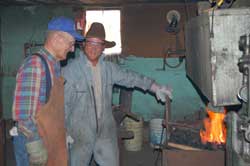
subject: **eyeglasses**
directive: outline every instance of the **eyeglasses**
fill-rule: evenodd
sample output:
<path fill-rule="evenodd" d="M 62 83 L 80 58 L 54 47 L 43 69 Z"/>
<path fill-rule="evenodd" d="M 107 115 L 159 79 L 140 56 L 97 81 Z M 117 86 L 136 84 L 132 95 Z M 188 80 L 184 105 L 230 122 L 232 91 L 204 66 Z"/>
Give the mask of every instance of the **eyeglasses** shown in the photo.
<path fill-rule="evenodd" d="M 92 41 L 86 40 L 86 43 L 94 46 L 102 46 L 106 44 L 103 42 Z"/>

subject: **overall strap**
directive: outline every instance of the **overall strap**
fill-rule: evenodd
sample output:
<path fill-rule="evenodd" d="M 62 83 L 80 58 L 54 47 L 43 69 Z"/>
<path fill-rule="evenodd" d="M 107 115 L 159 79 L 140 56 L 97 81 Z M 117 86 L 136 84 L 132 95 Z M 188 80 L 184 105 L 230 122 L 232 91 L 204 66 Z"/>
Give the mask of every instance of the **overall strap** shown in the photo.
<path fill-rule="evenodd" d="M 49 67 L 47 62 L 43 55 L 39 54 L 40 53 L 36 53 L 32 56 L 37 56 L 41 58 L 42 62 L 45 66 L 46 81 L 46 104 L 49 98 L 51 87 L 52 87 L 51 82 L 51 77 Z"/>

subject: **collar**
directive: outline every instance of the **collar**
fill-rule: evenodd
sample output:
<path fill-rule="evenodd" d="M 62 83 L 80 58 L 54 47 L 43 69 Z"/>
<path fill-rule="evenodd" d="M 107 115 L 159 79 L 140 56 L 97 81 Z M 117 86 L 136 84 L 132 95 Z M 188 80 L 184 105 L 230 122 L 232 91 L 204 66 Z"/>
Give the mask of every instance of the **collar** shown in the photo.
<path fill-rule="evenodd" d="M 91 66 L 92 65 L 90 61 L 88 59 L 83 51 L 80 51 L 80 60 L 81 58 L 85 65 L 86 64 L 87 66 Z M 102 54 L 99 58 L 97 65 L 99 65 L 103 63 L 104 59 L 104 54 Z"/>
<path fill-rule="evenodd" d="M 39 52 L 43 55 L 48 55 L 46 56 L 48 60 L 48 61 L 52 63 L 53 64 L 54 64 L 58 63 L 58 59 L 57 61 L 56 58 L 53 56 L 52 56 L 51 52 L 50 54 L 48 50 L 47 50 L 43 47 L 42 47 Z"/>

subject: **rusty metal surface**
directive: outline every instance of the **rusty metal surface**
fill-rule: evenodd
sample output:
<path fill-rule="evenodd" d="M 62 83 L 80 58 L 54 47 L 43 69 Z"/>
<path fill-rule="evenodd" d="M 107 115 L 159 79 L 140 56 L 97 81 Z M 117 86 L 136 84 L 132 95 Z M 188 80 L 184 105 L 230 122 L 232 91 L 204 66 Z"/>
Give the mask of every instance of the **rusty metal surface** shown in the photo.
<path fill-rule="evenodd" d="M 250 12 L 250 8 L 236 8 L 234 9 L 214 10 L 214 16 L 212 16 L 212 12 L 206 13 L 190 20 L 185 27 L 186 49 L 186 68 L 187 74 L 192 81 L 208 99 L 214 106 L 222 106 L 239 104 L 237 97 L 238 91 L 242 82 L 242 76 L 238 69 L 237 62 L 242 53 L 238 50 L 238 42 L 241 35 L 250 33 Z"/>
<path fill-rule="evenodd" d="M 167 139 L 170 135 L 170 133 L 169 122 L 171 121 L 170 117 L 171 119 L 171 101 L 169 97 L 170 96 L 166 96 L 165 109 L 165 116 L 164 114 L 165 118 L 165 121 L 163 125 L 165 126 L 166 130 L 166 137 Z M 166 142 L 167 144 L 167 141 Z"/>
<path fill-rule="evenodd" d="M 209 151 L 201 150 L 203 151 L 184 150 L 163 150 L 163 155 L 162 166 L 212 166 L 224 166 L 225 164 L 225 152 L 223 151 Z"/>

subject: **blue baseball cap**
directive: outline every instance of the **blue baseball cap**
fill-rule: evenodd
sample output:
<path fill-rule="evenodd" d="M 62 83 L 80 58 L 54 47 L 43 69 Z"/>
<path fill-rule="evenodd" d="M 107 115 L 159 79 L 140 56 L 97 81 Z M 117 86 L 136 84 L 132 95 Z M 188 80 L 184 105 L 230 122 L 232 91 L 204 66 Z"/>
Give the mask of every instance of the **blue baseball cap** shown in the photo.
<path fill-rule="evenodd" d="M 66 32 L 73 36 L 76 39 L 74 40 L 80 41 L 84 40 L 84 37 L 77 32 L 75 28 L 75 24 L 73 20 L 72 19 L 61 16 L 59 17 L 53 18 L 48 24 L 48 30 L 55 31 L 61 31 Z"/>

